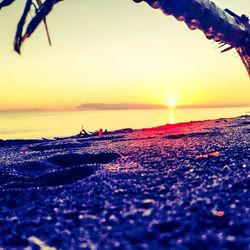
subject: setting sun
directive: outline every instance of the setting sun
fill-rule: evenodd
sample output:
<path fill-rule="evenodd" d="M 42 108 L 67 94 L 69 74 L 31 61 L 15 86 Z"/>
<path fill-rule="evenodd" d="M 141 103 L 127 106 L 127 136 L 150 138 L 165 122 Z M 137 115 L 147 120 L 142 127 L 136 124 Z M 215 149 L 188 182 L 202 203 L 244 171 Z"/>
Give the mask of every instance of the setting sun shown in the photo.
<path fill-rule="evenodd" d="M 166 100 L 167 100 L 167 104 L 169 108 L 175 108 L 176 106 L 176 99 L 172 97 L 167 97 Z"/>

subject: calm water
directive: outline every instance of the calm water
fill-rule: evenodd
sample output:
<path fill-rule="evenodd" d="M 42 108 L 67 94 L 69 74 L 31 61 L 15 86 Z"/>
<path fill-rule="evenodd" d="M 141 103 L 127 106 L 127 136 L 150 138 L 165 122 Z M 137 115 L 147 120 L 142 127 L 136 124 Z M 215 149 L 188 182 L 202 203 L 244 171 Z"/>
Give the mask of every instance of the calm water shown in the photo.
<path fill-rule="evenodd" d="M 233 117 L 250 113 L 250 107 L 248 108 L 234 108 L 212 109 L 178 109 L 173 111 L 167 110 L 123 110 L 91 111 L 75 111 L 53 112 L 0 112 L 0 139 L 7 139 L 34 138 L 40 138 L 45 137 L 50 138 L 56 136 L 66 136 L 73 135 L 79 132 L 82 126 L 89 131 L 94 131 L 100 128 L 111 130 L 126 128 L 144 128 L 162 125 L 169 123 L 176 123 L 181 122 L 219 118 L 226 118 Z"/>

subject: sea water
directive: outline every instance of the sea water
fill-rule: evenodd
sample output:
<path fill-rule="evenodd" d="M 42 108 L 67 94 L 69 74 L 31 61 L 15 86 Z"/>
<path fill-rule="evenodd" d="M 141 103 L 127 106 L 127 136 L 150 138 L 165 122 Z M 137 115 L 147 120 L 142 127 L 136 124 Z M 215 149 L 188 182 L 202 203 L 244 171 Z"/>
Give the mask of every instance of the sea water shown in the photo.
<path fill-rule="evenodd" d="M 235 108 L 191 109 L 179 109 L 171 110 L 167 109 L 143 110 L 111 110 L 79 111 L 63 111 L 51 112 L 45 111 L 5 112 L 0 112 L 0 139 L 7 139 L 48 138 L 76 135 L 82 128 L 88 131 L 95 131 L 101 129 L 114 130 L 118 129 L 129 128 L 137 129 L 142 128 L 146 128 L 158 126 L 166 124 L 172 124 L 182 122 L 194 121 L 219 118 L 228 118 L 248 114 L 250 114 L 250 107 L 246 107 L 242 108 Z"/>

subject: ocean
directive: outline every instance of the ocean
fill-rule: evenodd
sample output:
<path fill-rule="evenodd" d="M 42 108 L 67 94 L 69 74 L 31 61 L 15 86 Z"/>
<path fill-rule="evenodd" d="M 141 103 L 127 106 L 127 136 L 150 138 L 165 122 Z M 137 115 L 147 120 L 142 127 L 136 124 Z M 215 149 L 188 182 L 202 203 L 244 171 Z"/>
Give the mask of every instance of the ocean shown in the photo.
<path fill-rule="evenodd" d="M 179 109 L 171 110 L 167 109 L 143 110 L 113 110 L 79 111 L 62 111 L 52 112 L 44 111 L 6 112 L 4 111 L 0 112 L 0 139 L 22 139 L 49 138 L 75 135 L 83 128 L 88 131 L 93 131 L 101 129 L 99 128 L 107 129 L 108 131 L 117 129 L 130 128 L 136 129 L 153 127 L 171 123 L 172 124 L 182 122 L 194 121 L 219 118 L 228 118 L 248 114 L 250 114 L 250 107 L 245 107 L 243 108 L 233 108 L 187 109 Z"/>

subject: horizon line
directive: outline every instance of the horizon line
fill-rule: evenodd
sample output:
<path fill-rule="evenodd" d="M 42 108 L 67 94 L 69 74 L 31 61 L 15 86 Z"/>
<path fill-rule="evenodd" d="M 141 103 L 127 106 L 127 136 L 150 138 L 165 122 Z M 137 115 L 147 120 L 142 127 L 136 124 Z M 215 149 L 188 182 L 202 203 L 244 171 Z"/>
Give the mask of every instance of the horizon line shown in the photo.
<path fill-rule="evenodd" d="M 0 107 L 0 112 L 44 112 L 49 111 L 53 112 L 66 111 L 94 111 L 117 110 L 150 110 L 156 109 L 154 110 L 165 109 L 170 109 L 167 105 L 159 104 L 126 103 L 116 103 L 112 104 L 98 103 L 84 103 L 86 104 L 82 104 L 77 107 L 72 107 L 50 108 L 23 108 L 17 109 L 19 108 L 1 109 Z M 198 109 L 221 108 L 250 108 L 250 103 L 242 103 L 240 104 L 218 104 L 210 105 L 212 104 L 192 105 L 176 105 L 176 107 L 172 108 L 171 109 Z"/>

